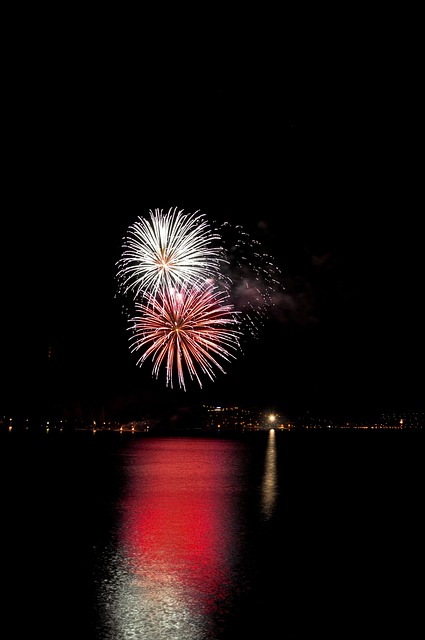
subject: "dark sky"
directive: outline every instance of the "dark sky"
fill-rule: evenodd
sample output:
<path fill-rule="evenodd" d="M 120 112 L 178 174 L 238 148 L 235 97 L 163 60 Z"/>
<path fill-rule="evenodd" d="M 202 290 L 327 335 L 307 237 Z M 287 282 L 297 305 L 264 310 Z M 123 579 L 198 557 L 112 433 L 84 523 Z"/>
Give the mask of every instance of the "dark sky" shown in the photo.
<path fill-rule="evenodd" d="M 342 33 L 330 43 L 317 38 L 309 48 L 295 38 L 284 47 L 276 40 L 246 47 L 199 48 L 202 38 L 180 56 L 145 57 L 137 47 L 120 49 L 103 40 L 93 43 L 87 36 L 84 47 L 58 37 L 30 48 L 15 47 L 6 80 L 6 115 L 3 119 L 6 161 L 1 222 L 2 254 L 1 411 L 84 413 L 103 407 L 107 415 L 137 416 L 155 406 L 189 406 L 194 401 L 272 406 L 286 412 L 356 413 L 422 409 L 419 372 L 423 362 L 423 270 L 422 195 L 419 188 L 420 129 L 416 39 L 404 36 L 404 41 L 364 31 L 362 39 Z M 150 365 L 138 369 L 129 351 L 125 321 L 116 296 L 115 267 L 128 226 L 151 209 L 175 207 L 188 211 L 201 210 L 210 219 L 243 225 L 280 266 L 285 289 L 280 306 L 270 316 L 264 331 L 216 381 L 184 391 L 166 389 L 164 381 L 152 379 Z"/>

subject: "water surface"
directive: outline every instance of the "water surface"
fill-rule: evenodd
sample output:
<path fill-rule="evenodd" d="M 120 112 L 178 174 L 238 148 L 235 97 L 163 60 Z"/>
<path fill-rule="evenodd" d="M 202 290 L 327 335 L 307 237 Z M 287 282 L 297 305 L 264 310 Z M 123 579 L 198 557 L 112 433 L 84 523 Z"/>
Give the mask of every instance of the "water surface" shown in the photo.
<path fill-rule="evenodd" d="M 382 637 L 386 628 L 403 630 L 402 638 L 413 638 L 421 609 L 416 585 L 422 570 L 422 436 L 406 434 L 286 434 L 271 432 L 230 437 L 166 437 L 99 435 L 0 437 L 3 577 L 4 581 L 3 624 L 7 637 L 77 638 L 91 640 L 115 640 L 139 638 L 147 640 L 218 640 L 256 635 L 263 638 Z"/>

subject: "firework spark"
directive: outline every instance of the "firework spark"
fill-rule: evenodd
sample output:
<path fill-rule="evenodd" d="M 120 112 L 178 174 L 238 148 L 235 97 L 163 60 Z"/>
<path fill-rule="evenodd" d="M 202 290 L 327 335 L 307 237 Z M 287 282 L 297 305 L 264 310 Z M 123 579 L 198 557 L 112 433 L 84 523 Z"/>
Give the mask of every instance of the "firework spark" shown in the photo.
<path fill-rule="evenodd" d="M 217 375 L 215 369 L 225 372 L 218 358 L 229 362 L 239 348 L 239 322 L 231 304 L 226 303 L 228 297 L 226 291 L 219 291 L 215 285 L 208 283 L 200 286 L 179 288 L 163 287 L 157 290 L 156 294 L 147 293 L 143 302 L 136 302 L 137 314 L 131 321 L 130 351 L 135 352 L 144 350 L 137 363 L 140 367 L 150 357 L 153 362 L 153 374 L 158 379 L 163 363 L 166 370 L 166 385 L 173 387 L 173 376 L 176 371 L 180 388 L 186 390 L 184 371 L 185 366 L 192 381 L 196 379 L 202 389 L 200 374 L 205 374 L 213 381 Z"/>
<path fill-rule="evenodd" d="M 284 289 L 281 282 L 281 273 L 272 256 L 265 251 L 261 243 L 249 235 L 241 225 L 234 226 L 226 222 L 218 226 L 217 232 L 221 236 L 223 245 L 225 249 L 226 260 L 219 278 L 221 285 L 228 293 L 235 308 L 240 314 L 240 322 L 245 336 L 250 336 L 257 339 L 271 311 L 279 299 Z"/>
<path fill-rule="evenodd" d="M 204 215 L 198 211 L 187 214 L 175 207 L 164 213 L 162 209 L 149 210 L 150 219 L 141 217 L 129 227 L 127 236 L 124 241 L 123 252 L 118 264 L 117 278 L 123 293 L 133 293 L 134 299 L 147 292 L 155 294 L 161 287 L 173 288 L 171 287 L 194 286 L 208 279 L 214 279 L 219 273 L 221 265 L 225 260 L 218 233 L 212 231 Z"/>

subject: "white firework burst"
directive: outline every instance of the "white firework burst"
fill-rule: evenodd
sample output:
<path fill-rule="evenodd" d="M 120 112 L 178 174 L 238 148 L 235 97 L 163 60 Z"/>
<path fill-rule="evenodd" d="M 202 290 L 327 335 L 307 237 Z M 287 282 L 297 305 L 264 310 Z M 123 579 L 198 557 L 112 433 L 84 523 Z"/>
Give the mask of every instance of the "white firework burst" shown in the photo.
<path fill-rule="evenodd" d="M 134 299 L 147 293 L 154 294 L 162 287 L 171 287 L 194 286 L 209 279 L 213 280 L 219 274 L 221 265 L 225 260 L 223 249 L 220 244 L 221 238 L 219 234 L 212 231 L 204 214 L 197 211 L 193 213 L 185 213 L 175 207 L 164 213 L 162 209 L 149 210 L 149 218 L 140 217 L 129 227 L 127 236 L 124 241 L 122 256 L 117 263 L 117 278 L 123 294 L 132 293 Z"/>

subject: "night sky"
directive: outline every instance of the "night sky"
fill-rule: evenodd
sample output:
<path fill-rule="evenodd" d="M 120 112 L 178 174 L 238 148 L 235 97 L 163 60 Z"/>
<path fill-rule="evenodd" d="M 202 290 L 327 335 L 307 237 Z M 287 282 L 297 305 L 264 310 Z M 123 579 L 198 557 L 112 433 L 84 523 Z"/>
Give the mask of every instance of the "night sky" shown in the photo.
<path fill-rule="evenodd" d="M 60 41 L 60 37 L 31 49 L 15 47 L 6 80 L 7 115 L 3 119 L 6 161 L 1 220 L 2 296 L 1 364 L 3 381 L 0 402 L 1 412 L 87 414 L 135 418 L 161 407 L 184 409 L 197 402 L 272 407 L 288 414 L 302 412 L 351 415 L 390 411 L 424 410 L 420 370 L 423 363 L 423 270 L 422 195 L 419 189 L 419 98 L 416 41 L 403 42 L 402 52 L 392 41 L 369 34 L 361 43 L 342 34 L 330 44 L 305 50 L 300 42 L 282 48 L 276 40 L 249 48 L 232 47 L 228 36 L 218 50 L 205 46 L 200 54 L 201 37 L 180 55 L 154 61 L 129 45 L 119 53 L 112 47 Z M 204 212 L 208 219 L 242 224 L 281 268 L 284 293 L 261 334 L 213 384 L 206 378 L 202 391 L 195 382 L 186 391 L 166 389 L 164 379 L 153 380 L 149 363 L 138 369 L 128 347 L 128 333 L 117 294 L 116 265 L 128 226 L 153 208 Z"/>

